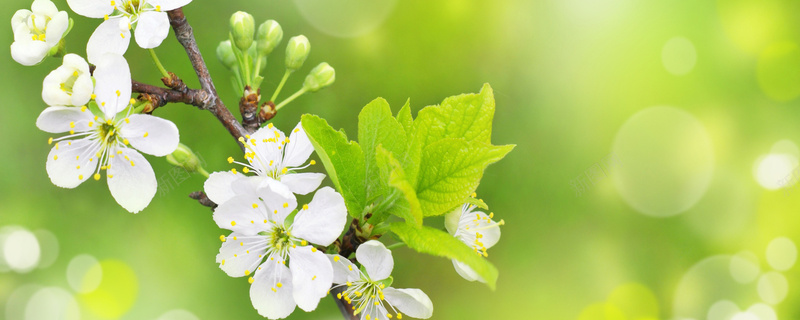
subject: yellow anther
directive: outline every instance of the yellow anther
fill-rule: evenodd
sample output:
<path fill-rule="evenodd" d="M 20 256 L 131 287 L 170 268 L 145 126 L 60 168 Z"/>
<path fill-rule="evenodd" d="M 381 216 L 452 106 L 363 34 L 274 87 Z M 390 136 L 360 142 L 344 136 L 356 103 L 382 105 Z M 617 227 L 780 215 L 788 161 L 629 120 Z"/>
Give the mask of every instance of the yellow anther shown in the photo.
<path fill-rule="evenodd" d="M 275 285 L 279 288 L 281 288 L 283 286 L 282 283 L 279 282 Z"/>
<path fill-rule="evenodd" d="M 75 169 L 78 169 L 79 171 L 80 167 L 79 165 L 75 167 L 77 168 Z"/>
<path fill-rule="evenodd" d="M 79 76 L 79 74 L 77 70 L 73 72 L 73 77 L 75 77 Z"/>
<path fill-rule="evenodd" d="M 115 6 L 116 4 L 114 0 L 111 0 L 110 3 L 111 6 Z"/>
<path fill-rule="evenodd" d="M 382 290 L 383 288 L 384 290 L 385 286 L 384 284 L 380 284 L 379 286 Z"/>
<path fill-rule="evenodd" d="M 337 296 L 338 299 L 342 299 L 342 294 L 340 293 L 338 293 Z"/>
<path fill-rule="evenodd" d="M 268 129 L 271 129 L 275 126 L 271 123 L 269 123 L 267 126 Z"/>
<path fill-rule="evenodd" d="M 390 319 L 392 318 L 392 315 L 387 313 L 386 317 Z"/>
<path fill-rule="evenodd" d="M 71 133 L 69 134 L 73 134 L 76 132 L 73 130 L 68 131 Z"/>
<path fill-rule="evenodd" d="M 126 145 L 130 144 L 129 143 L 129 140 L 127 139 L 123 139 L 123 143 Z"/>
<path fill-rule="evenodd" d="M 83 175 L 79 175 L 79 180 L 83 180 Z"/>
<path fill-rule="evenodd" d="M 299 132 L 299 128 L 295 128 L 294 131 L 295 133 Z"/>
<path fill-rule="evenodd" d="M 136 103 L 136 99 L 132 98 L 130 100 L 130 104 L 132 105 Z"/>
<path fill-rule="evenodd" d="M 118 97 L 121 96 L 121 92 L 118 90 L 116 90 L 116 94 Z"/>
<path fill-rule="evenodd" d="M 87 106 L 82 106 L 81 109 L 82 112 L 84 112 L 88 109 Z"/>
<path fill-rule="evenodd" d="M 236 222 L 235 221 L 231 221 L 231 226 L 235 226 L 236 224 Z"/>
<path fill-rule="evenodd" d="M 88 125 L 89 127 L 93 127 L 94 122 L 93 124 L 93 122 L 89 122 Z"/>
<path fill-rule="evenodd" d="M 113 175 L 109 174 L 108 173 L 107 178 L 111 179 L 109 178 L 113 178 Z"/>
<path fill-rule="evenodd" d="M 53 140 L 53 139 L 51 136 L 48 140 L 48 145 L 51 144 L 52 144 Z"/>
<path fill-rule="evenodd" d="M 336 256 L 334 256 L 334 262 L 338 262 L 340 259 L 338 255 Z"/>
<path fill-rule="evenodd" d="M 242 172 L 245 173 L 249 173 L 250 170 L 248 169 L 250 168 L 244 167 L 243 166 Z"/>
<path fill-rule="evenodd" d="M 112 123 L 112 119 L 106 119 L 106 123 L 109 125 L 113 124 Z"/>
<path fill-rule="evenodd" d="M 311 160 L 310 163 L 310 165 L 315 165 L 316 163 L 316 161 L 315 160 Z"/>
<path fill-rule="evenodd" d="M 243 242 L 240 242 L 240 246 L 243 246 Z"/>
<path fill-rule="evenodd" d="M 130 164 L 132 167 L 135 166 L 134 162 L 132 161 L 130 161 Z"/>
<path fill-rule="evenodd" d="M 79 160 L 79 156 L 80 155 L 76 156 L 76 160 Z"/>
<path fill-rule="evenodd" d="M 57 141 L 54 146 L 56 149 L 57 151 L 59 148 L 59 144 Z M 70 144 L 68 145 L 71 145 L 71 141 Z"/>
<path fill-rule="evenodd" d="M 74 122 L 70 122 L 69 126 L 71 127 L 69 128 L 75 128 L 75 123 Z"/>
<path fill-rule="evenodd" d="M 347 283 L 346 281 L 346 285 L 348 286 L 352 286 L 352 283 L 348 281 Z"/>
<path fill-rule="evenodd" d="M 233 239 L 234 241 L 239 239 L 237 238 L 239 237 L 234 236 Z"/>
<path fill-rule="evenodd" d="M 93 100 L 97 99 L 96 98 L 96 94 L 91 94 L 90 98 Z"/>
<path fill-rule="evenodd" d="M 264 222 L 265 224 L 269 222 L 268 221 L 267 219 L 264 219 Z"/>
<path fill-rule="evenodd" d="M 274 287 L 270 289 L 274 292 L 278 292 L 277 291 Z"/>
<path fill-rule="evenodd" d="M 258 208 L 258 204 L 257 203 L 253 203 L 252 206 L 254 209 L 257 208 Z"/>
<path fill-rule="evenodd" d="M 253 277 L 249 277 L 248 281 L 251 285 L 254 281 L 254 278 Z"/>
<path fill-rule="evenodd" d="M 308 210 L 309 208 L 308 204 L 304 204 L 303 206 L 303 210 Z"/>
<path fill-rule="evenodd" d="M 302 240 L 301 242 L 301 246 L 305 246 L 309 243 L 305 240 Z"/>
<path fill-rule="evenodd" d="M 490 219 L 493 218 L 494 215 L 493 212 L 490 212 L 489 217 Z"/>
<path fill-rule="evenodd" d="M 379 301 L 375 301 L 374 304 L 376 306 L 380 305 L 379 304 Z"/>
<path fill-rule="evenodd" d="M 278 211 L 276 210 L 274 210 L 274 214 L 278 214 Z"/>
<path fill-rule="evenodd" d="M 106 14 L 105 16 L 104 14 L 104 20 L 108 20 L 109 18 L 110 17 Z"/>
<path fill-rule="evenodd" d="M 273 166 L 274 162 L 274 160 L 270 160 L 269 166 Z"/>
<path fill-rule="evenodd" d="M 220 235 L 219 239 L 220 239 L 221 242 L 225 242 L 226 241 L 226 237 L 224 235 Z"/>
<path fill-rule="evenodd" d="M 227 160 L 229 164 L 234 162 L 234 158 L 232 157 L 228 157 Z"/>
<path fill-rule="evenodd" d="M 122 150 L 118 150 L 117 153 L 117 154 L 121 154 L 119 155 L 123 154 L 123 151 Z"/>
<path fill-rule="evenodd" d="M 353 269 L 352 265 L 348 265 L 348 267 L 349 271 L 353 271 Z"/>
<path fill-rule="evenodd" d="M 232 168 L 231 171 L 232 173 L 237 174 L 237 170 L 234 168 Z"/>
<path fill-rule="evenodd" d="M 311 251 L 315 253 L 315 252 L 319 251 L 314 247 L 312 247 Z"/>
<path fill-rule="evenodd" d="M 149 133 L 147 132 L 145 132 L 143 136 L 144 137 L 148 137 Z"/>
<path fill-rule="evenodd" d="M 155 9 L 156 9 L 157 12 L 161 12 L 161 6 L 159 6 L 157 5 Z"/>
<path fill-rule="evenodd" d="M 286 174 L 288 170 L 286 167 L 285 167 L 281 170 L 282 174 Z"/>
<path fill-rule="evenodd" d="M 120 33 L 121 38 L 123 38 L 124 40 L 125 37 L 123 33 Z"/>
<path fill-rule="evenodd" d="M 45 41 L 46 37 L 46 35 L 44 34 L 42 34 L 38 36 L 38 40 L 43 41 Z"/>
<path fill-rule="evenodd" d="M 99 180 L 100 180 L 101 176 L 99 173 L 95 173 L 93 177 L 96 181 Z"/>
<path fill-rule="evenodd" d="M 288 208 L 289 204 L 288 206 L 288 203 L 284 203 L 283 206 L 283 208 Z"/>
<path fill-rule="evenodd" d="M 317 276 L 315 275 L 312 277 L 312 281 L 315 280 Z"/>
<path fill-rule="evenodd" d="M 245 138 L 241 137 L 240 136 L 237 140 L 242 143 L 246 142 L 245 141 Z"/>
<path fill-rule="evenodd" d="M 402 313 L 399 313 L 398 311 L 397 315 L 397 319 L 402 319 Z"/>
<path fill-rule="evenodd" d="M 249 270 L 245 270 L 244 274 L 246 275 L 246 276 L 250 274 L 250 271 Z"/>
<path fill-rule="evenodd" d="M 224 258 L 221 262 L 222 266 L 223 264 L 224 266 L 225 262 Z"/>

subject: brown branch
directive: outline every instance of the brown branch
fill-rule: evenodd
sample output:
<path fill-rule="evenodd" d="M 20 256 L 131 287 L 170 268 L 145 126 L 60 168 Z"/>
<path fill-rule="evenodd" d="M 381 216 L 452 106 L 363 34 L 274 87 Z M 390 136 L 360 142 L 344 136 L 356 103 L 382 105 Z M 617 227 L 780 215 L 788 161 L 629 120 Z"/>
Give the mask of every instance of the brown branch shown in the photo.
<path fill-rule="evenodd" d="M 169 17 L 170 23 L 178 40 L 184 48 L 198 77 L 202 89 L 207 94 L 201 102 L 201 108 L 209 111 L 216 116 L 221 123 L 222 123 L 244 151 L 244 146 L 238 142 L 238 138 L 245 136 L 249 133 L 236 119 L 220 99 L 218 95 L 206 65 L 194 37 L 192 28 L 188 23 L 186 18 L 181 8 L 167 12 Z"/>
<path fill-rule="evenodd" d="M 167 103 L 175 103 L 179 102 L 189 105 L 195 106 L 202 109 L 204 106 L 204 102 L 207 96 L 206 92 L 202 90 L 190 89 L 187 88 L 183 91 L 174 90 L 146 84 L 133 80 L 132 83 L 132 91 L 134 92 L 143 94 L 143 98 L 150 101 L 153 105 L 153 109 L 164 106 Z M 148 112 L 152 112 L 152 110 L 147 110 Z"/>
<path fill-rule="evenodd" d="M 198 201 L 201 205 L 209 207 L 213 209 L 215 209 L 218 205 L 208 198 L 206 194 L 204 192 L 200 191 L 195 191 L 190 194 L 189 197 Z"/>

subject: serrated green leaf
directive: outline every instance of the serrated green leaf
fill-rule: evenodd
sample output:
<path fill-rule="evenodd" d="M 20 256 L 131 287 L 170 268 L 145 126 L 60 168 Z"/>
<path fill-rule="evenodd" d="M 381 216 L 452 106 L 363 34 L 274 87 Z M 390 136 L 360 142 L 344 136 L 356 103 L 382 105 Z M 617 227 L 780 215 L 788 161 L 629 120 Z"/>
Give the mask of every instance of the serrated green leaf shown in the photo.
<path fill-rule="evenodd" d="M 364 208 L 366 195 L 365 190 L 365 169 L 364 158 L 361 148 L 358 143 L 348 140 L 345 134 L 341 131 L 336 131 L 324 120 L 315 115 L 306 114 L 301 117 L 302 125 L 316 151 L 324 165 L 328 175 L 336 188 L 343 197 L 350 216 L 360 218 Z"/>
<path fill-rule="evenodd" d="M 440 105 L 423 108 L 414 122 L 416 131 L 415 135 L 419 135 L 424 147 L 445 138 L 464 138 L 468 143 L 473 141 L 491 143 L 492 122 L 495 109 L 495 103 L 492 88 L 486 83 L 478 94 L 465 94 L 446 98 Z"/>
<path fill-rule="evenodd" d="M 409 139 L 413 133 L 413 118 L 411 114 L 410 105 L 410 99 L 408 99 L 404 106 L 398 111 L 397 117 L 397 121 L 400 123 Z"/>
<path fill-rule="evenodd" d="M 382 179 L 376 162 L 376 148 L 380 145 L 388 151 L 396 155 L 400 155 L 404 153 L 408 144 L 404 129 L 400 124 L 393 116 L 388 102 L 381 98 L 374 100 L 364 107 L 359 114 L 358 131 L 358 139 L 363 151 L 366 170 L 366 198 L 368 203 L 382 196 L 386 195 L 388 187 L 386 180 Z"/>
<path fill-rule="evenodd" d="M 402 201 L 396 201 L 394 205 L 390 208 L 389 212 L 404 219 L 410 224 L 421 226 L 423 219 L 423 212 L 415 190 L 414 188 L 406 178 L 402 167 L 398 160 L 388 151 L 381 146 L 377 146 L 377 162 L 380 167 L 382 174 L 381 174 L 388 183 L 388 185 L 400 192 Z"/>
<path fill-rule="evenodd" d="M 485 280 L 487 285 L 494 291 L 498 275 L 498 271 L 491 263 L 484 258 L 478 255 L 468 246 L 448 233 L 441 230 L 425 226 L 417 227 L 401 222 L 391 224 L 391 231 L 394 233 L 411 248 L 419 252 L 428 254 L 457 260 L 467 265 Z"/>
<path fill-rule="evenodd" d="M 421 161 L 419 179 L 416 189 L 418 198 L 425 216 L 435 216 L 440 215 L 457 206 L 462 205 L 469 196 L 477 187 L 485 169 L 489 165 L 500 160 L 513 149 L 514 145 L 502 146 L 494 146 L 487 143 L 475 141 L 468 143 L 464 139 L 446 138 L 427 146 L 424 150 Z"/>

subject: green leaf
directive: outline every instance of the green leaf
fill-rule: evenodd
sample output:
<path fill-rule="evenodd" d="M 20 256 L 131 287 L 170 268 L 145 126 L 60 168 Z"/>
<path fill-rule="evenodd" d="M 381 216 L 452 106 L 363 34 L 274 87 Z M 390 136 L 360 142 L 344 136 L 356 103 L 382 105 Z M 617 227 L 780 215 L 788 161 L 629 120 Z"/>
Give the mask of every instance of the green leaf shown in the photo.
<path fill-rule="evenodd" d="M 515 147 L 513 145 L 503 146 L 494 146 L 487 143 L 474 141 L 469 143 L 463 139 L 445 138 L 425 148 L 421 159 L 419 179 L 416 189 L 418 198 L 425 216 L 434 216 L 444 214 L 449 210 L 464 203 L 469 196 L 477 187 L 487 166 L 501 159 Z"/>
<path fill-rule="evenodd" d="M 315 115 L 306 114 L 301 117 L 301 123 L 317 153 L 324 165 L 328 175 L 336 188 L 343 197 L 350 216 L 360 219 L 364 208 L 366 195 L 365 190 L 365 167 L 363 153 L 358 143 L 348 140 L 345 134 L 341 131 L 336 131 L 324 120 Z"/>
<path fill-rule="evenodd" d="M 397 120 L 402 126 L 407 136 L 410 138 L 413 132 L 413 119 L 411 114 L 410 105 L 410 99 L 408 99 L 404 106 L 398 112 L 397 116 Z"/>
<path fill-rule="evenodd" d="M 364 161 L 366 168 L 366 198 L 368 203 L 387 193 L 388 186 L 383 178 L 382 180 L 376 161 L 376 148 L 380 145 L 387 151 L 399 156 L 405 152 L 408 144 L 404 129 L 400 124 L 392 115 L 390 107 L 387 101 L 379 97 L 371 102 L 362 109 L 358 117 L 358 140 L 362 148 L 364 155 Z"/>
<path fill-rule="evenodd" d="M 479 208 L 486 210 L 488 210 L 488 205 L 481 199 L 477 199 L 472 197 L 468 197 L 465 202 L 465 203 L 469 204 L 474 205 Z"/>
<path fill-rule="evenodd" d="M 394 188 L 401 193 L 402 197 L 392 206 L 388 212 L 405 219 L 407 223 L 418 226 L 422 226 L 423 216 L 423 212 L 415 190 L 414 188 L 406 178 L 402 167 L 398 160 L 388 151 L 381 146 L 377 146 L 377 161 L 382 173 L 381 176 L 388 181 L 388 185 Z"/>
<path fill-rule="evenodd" d="M 391 224 L 391 230 L 404 242 L 411 248 L 419 252 L 458 260 L 471 268 L 486 281 L 487 285 L 494 291 L 499 272 L 489 261 L 475 253 L 475 251 L 448 233 L 441 230 L 425 226 L 417 227 L 401 222 Z"/>
<path fill-rule="evenodd" d="M 414 122 L 415 134 L 424 147 L 446 138 L 464 138 L 468 143 L 473 141 L 491 143 L 492 122 L 495 109 L 495 103 L 492 88 L 486 83 L 478 94 L 465 94 L 446 98 L 439 106 L 430 106 L 422 109 Z"/>

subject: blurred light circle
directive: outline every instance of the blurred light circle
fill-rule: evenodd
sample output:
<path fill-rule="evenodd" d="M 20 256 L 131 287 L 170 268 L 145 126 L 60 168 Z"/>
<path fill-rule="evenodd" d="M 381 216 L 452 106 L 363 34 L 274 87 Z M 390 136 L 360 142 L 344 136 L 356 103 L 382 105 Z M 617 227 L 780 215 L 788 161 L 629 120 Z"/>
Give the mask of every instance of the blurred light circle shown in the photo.
<path fill-rule="evenodd" d="M 333 36 L 345 38 L 361 36 L 374 30 L 382 24 L 393 10 L 397 0 L 339 0 L 335 1 L 325 0 L 293 0 L 301 14 L 313 27 L 322 32 Z"/>
<path fill-rule="evenodd" d="M 722 300 L 713 304 L 709 309 L 707 319 L 710 320 L 730 320 L 733 316 L 741 311 L 737 305 L 733 302 L 728 300 Z"/>
<path fill-rule="evenodd" d="M 674 37 L 666 42 L 662 50 L 662 62 L 666 70 L 671 74 L 678 76 L 688 74 L 695 67 L 697 60 L 697 53 L 695 47 L 691 41 L 684 37 Z"/>
<path fill-rule="evenodd" d="M 747 284 L 755 281 L 760 273 L 759 261 L 757 257 L 754 253 L 747 251 L 739 252 L 731 258 L 730 269 L 731 276 L 738 282 L 743 284 Z"/>
<path fill-rule="evenodd" d="M 797 248 L 793 241 L 785 237 L 781 237 L 773 240 L 768 244 L 766 251 L 766 258 L 768 263 L 773 269 L 781 271 L 786 271 L 792 268 L 796 262 L 797 258 Z"/>
<path fill-rule="evenodd" d="M 734 320 L 760 320 L 758 316 L 749 312 L 743 312 L 735 315 L 731 318 L 729 319 Z"/>
<path fill-rule="evenodd" d="M 720 243 L 726 243 L 740 239 L 742 232 L 752 225 L 755 219 L 756 207 L 749 175 L 742 177 L 740 173 L 722 169 L 715 171 L 707 192 L 694 207 L 681 216 L 686 219 L 688 225 L 699 235 L 707 239 Z"/>
<path fill-rule="evenodd" d="M 47 230 L 41 229 L 34 231 L 34 234 L 38 240 L 41 248 L 41 256 L 40 260 L 38 264 L 38 268 L 46 268 L 53 264 L 56 260 L 58 256 L 59 252 L 59 244 L 58 240 L 54 234 Z"/>
<path fill-rule="evenodd" d="M 5 302 L 5 320 L 24 320 L 25 318 L 26 305 L 31 296 L 39 290 L 41 286 L 30 284 L 25 284 L 14 290 L 7 298 Z"/>
<path fill-rule="evenodd" d="M 99 266 L 102 270 L 102 278 L 98 287 L 91 292 L 79 296 L 79 298 L 85 308 L 92 313 L 102 318 L 106 318 L 113 319 L 118 318 L 128 312 L 136 300 L 138 293 L 138 282 L 137 277 L 131 267 L 121 261 L 115 260 L 105 260 L 100 262 Z"/>
<path fill-rule="evenodd" d="M 788 14 L 792 8 L 786 8 L 786 1 L 778 0 L 717 0 L 718 11 L 723 29 L 728 37 L 742 50 L 753 54 L 757 54 L 772 42 L 785 37 L 791 19 Z"/>
<path fill-rule="evenodd" d="M 788 139 L 784 139 L 775 143 L 772 147 L 770 153 L 775 153 L 791 155 L 795 157 L 800 157 L 800 148 L 792 141 Z"/>
<path fill-rule="evenodd" d="M 722 314 L 730 310 L 729 306 L 722 305 L 714 306 L 725 300 L 740 304 L 744 302 L 751 303 L 758 300 L 754 284 L 743 284 L 736 281 L 731 275 L 730 268 L 732 256 L 724 255 L 717 255 L 705 259 L 692 266 L 681 278 L 674 293 L 673 302 L 673 317 L 680 319 L 684 318 L 707 319 L 713 307 L 714 315 Z"/>
<path fill-rule="evenodd" d="M 776 190 L 794 185 L 797 181 L 796 177 L 793 177 L 793 170 L 797 167 L 798 159 L 792 155 L 784 154 L 768 154 L 758 158 L 754 163 L 753 172 L 755 178 L 759 185 L 769 190 Z"/>
<path fill-rule="evenodd" d="M 26 306 L 25 317 L 26 320 L 40 320 L 44 319 L 61 320 L 76 320 L 80 318 L 80 314 L 79 307 L 77 303 L 70 293 L 62 289 L 54 287 L 47 287 L 39 290 L 31 297 Z"/>
<path fill-rule="evenodd" d="M 19 230 L 24 230 L 24 228 L 17 226 L 5 226 L 0 229 L 0 272 L 6 272 L 11 270 L 11 269 L 6 261 L 4 251 L 5 245 L 5 241 L 12 232 Z"/>
<path fill-rule="evenodd" d="M 706 130 L 700 121 L 687 112 L 675 108 L 662 106 L 647 108 L 631 116 L 617 132 L 612 149 L 620 164 L 612 176 L 613 182 L 624 200 L 636 210 L 644 214 L 657 217 L 672 216 L 683 212 L 695 205 L 708 189 L 714 168 L 713 146 Z"/>
<path fill-rule="evenodd" d="M 627 320 L 624 313 L 620 309 L 615 306 L 611 304 L 605 303 L 597 303 L 589 306 L 584 309 L 579 316 L 577 320 Z"/>
<path fill-rule="evenodd" d="M 35 235 L 28 230 L 20 229 L 11 232 L 5 239 L 3 246 L 3 254 L 6 262 L 11 269 L 20 273 L 26 273 L 34 269 L 39 261 L 41 253 L 39 243 Z"/>
<path fill-rule="evenodd" d="M 757 65 L 757 80 L 762 91 L 770 98 L 776 101 L 783 102 L 792 100 L 800 96 L 800 58 L 800 47 L 796 44 L 792 42 L 779 42 L 769 46 L 760 54 Z"/>
<path fill-rule="evenodd" d="M 160 316 L 157 320 L 199 320 L 199 318 L 192 313 L 186 310 L 179 309 L 175 309 L 167 312 Z"/>
<path fill-rule="evenodd" d="M 778 320 L 777 314 L 774 309 L 767 305 L 762 303 L 760 303 L 752 306 L 746 311 L 757 316 L 759 320 Z"/>
<path fill-rule="evenodd" d="M 658 317 L 659 313 L 659 308 L 657 299 L 650 289 L 643 285 L 636 283 L 630 283 L 621 285 L 614 289 L 608 297 L 607 302 L 622 311 L 627 319 L 639 319 L 653 317 Z"/>
<path fill-rule="evenodd" d="M 774 305 L 783 301 L 788 293 L 788 281 L 783 275 L 774 271 L 766 273 L 759 278 L 757 289 L 759 297 L 765 302 Z"/>
<path fill-rule="evenodd" d="M 75 292 L 82 294 L 88 293 L 94 291 L 100 284 L 103 277 L 102 267 L 98 261 L 93 257 L 87 254 L 82 254 L 73 258 L 69 263 L 67 267 L 67 279 L 70 286 Z"/>

